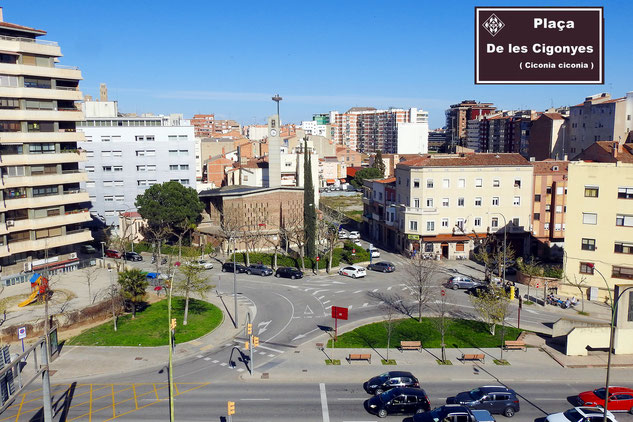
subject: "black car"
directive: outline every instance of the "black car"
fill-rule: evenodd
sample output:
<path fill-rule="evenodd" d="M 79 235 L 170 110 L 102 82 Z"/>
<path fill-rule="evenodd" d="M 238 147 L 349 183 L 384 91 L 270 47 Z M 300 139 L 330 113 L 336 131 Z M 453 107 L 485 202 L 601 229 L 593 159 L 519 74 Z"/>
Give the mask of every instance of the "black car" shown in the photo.
<path fill-rule="evenodd" d="M 391 272 L 395 271 L 395 265 L 390 262 L 383 261 L 379 262 L 370 264 L 367 268 L 371 270 L 382 272 Z"/>
<path fill-rule="evenodd" d="M 124 259 L 127 261 L 142 261 L 143 259 L 141 255 L 135 252 L 126 252 L 124 255 Z"/>
<path fill-rule="evenodd" d="M 450 404 L 458 404 L 466 406 L 472 409 L 482 410 L 486 410 L 493 414 L 502 414 L 507 417 L 511 417 L 520 410 L 519 401 L 516 394 L 513 390 L 503 386 L 483 386 L 467 392 L 462 392 L 453 397 L 447 397 L 446 402 Z"/>
<path fill-rule="evenodd" d="M 91 245 L 82 245 L 80 249 L 81 252 L 85 254 L 94 254 L 98 251 Z"/>
<path fill-rule="evenodd" d="M 512 267 L 510 266 L 505 269 L 506 276 L 507 275 L 514 275 L 518 272 L 517 271 L 516 267 Z M 498 267 L 494 267 L 493 272 L 496 275 L 502 275 L 499 273 L 499 269 Z M 503 266 L 501 269 L 501 272 L 503 272 Z"/>
<path fill-rule="evenodd" d="M 234 264 L 231 262 L 224 262 L 222 266 L 221 271 L 224 272 L 233 272 L 234 270 Z M 237 273 L 246 273 L 248 268 L 241 264 L 236 263 L 235 265 L 235 269 Z"/>
<path fill-rule="evenodd" d="M 273 274 L 273 273 L 272 269 L 264 265 L 260 264 L 252 264 L 247 267 L 246 273 L 250 275 L 252 274 L 256 275 L 265 276 L 269 276 Z"/>
<path fill-rule="evenodd" d="M 478 297 L 484 293 L 490 292 L 490 285 L 486 284 L 482 285 L 475 286 L 467 290 L 468 293 L 476 297 Z M 520 296 L 518 287 L 509 285 L 503 286 L 503 288 L 507 296 L 511 295 L 510 294 L 510 287 L 514 287 L 514 297 L 519 297 Z"/>
<path fill-rule="evenodd" d="M 367 412 L 371 413 L 383 418 L 390 414 L 412 414 L 424 412 L 430 410 L 430 402 L 424 390 L 417 388 L 402 388 L 398 387 L 371 398 L 364 402 L 364 406 Z"/>
<path fill-rule="evenodd" d="M 444 405 L 427 412 L 415 414 L 413 417 L 413 422 L 436 422 L 440 421 L 461 422 L 494 422 L 494 419 L 489 412 L 482 410 L 472 410 L 466 406 L 458 405 Z"/>
<path fill-rule="evenodd" d="M 293 279 L 301 278 L 303 277 L 303 273 L 299 270 L 294 268 L 286 267 L 279 267 L 276 271 L 274 276 L 278 278 L 281 277 Z"/>
<path fill-rule="evenodd" d="M 373 394 L 378 395 L 393 388 L 400 387 L 404 387 L 419 388 L 419 381 L 412 373 L 405 371 L 391 371 L 372 378 L 368 381 L 364 383 L 363 387 L 368 394 Z"/>

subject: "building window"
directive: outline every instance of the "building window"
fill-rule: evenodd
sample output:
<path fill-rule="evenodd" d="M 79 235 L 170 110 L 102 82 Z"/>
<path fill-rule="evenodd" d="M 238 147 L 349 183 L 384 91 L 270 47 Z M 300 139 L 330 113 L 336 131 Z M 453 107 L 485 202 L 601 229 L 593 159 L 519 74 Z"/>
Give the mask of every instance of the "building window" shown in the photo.
<path fill-rule="evenodd" d="M 499 197 L 493 197 L 492 200 L 492 206 L 499 206 Z"/>
<path fill-rule="evenodd" d="M 582 241 L 581 249 L 583 250 L 594 251 L 595 249 L 595 239 L 583 238 Z"/>
<path fill-rule="evenodd" d="M 413 231 L 417 231 L 417 221 L 410 221 L 410 230 Z"/>
<path fill-rule="evenodd" d="M 450 186 L 450 180 L 448 179 L 443 179 L 443 188 L 449 188 Z"/>
<path fill-rule="evenodd" d="M 514 187 L 517 188 L 521 188 L 521 179 L 515 179 L 514 182 Z"/>
<path fill-rule="evenodd" d="M 458 187 L 461 188 L 465 188 L 465 179 L 458 179 Z"/>
<path fill-rule="evenodd" d="M 563 211 L 563 207 L 561 206 L 556 206 L 556 213 L 562 213 Z"/>
<path fill-rule="evenodd" d="M 412 187 L 417 188 L 421 187 L 420 186 L 420 182 L 419 179 L 414 179 L 414 186 Z"/>
<path fill-rule="evenodd" d="M 476 179 L 475 180 L 475 187 L 482 187 L 483 185 L 483 180 L 480 178 Z"/>
<path fill-rule="evenodd" d="M 480 197 L 476 197 L 475 200 L 475 206 L 479 206 L 478 207 L 482 206 L 482 198 Z"/>
<path fill-rule="evenodd" d="M 546 193 L 547 195 L 551 195 L 552 193 L 552 187 L 550 186 L 549 185 L 546 189 Z"/>
<path fill-rule="evenodd" d="M 519 227 L 520 225 L 520 219 L 518 218 L 513 218 L 512 221 L 513 226 L 515 227 Z"/>
<path fill-rule="evenodd" d="M 556 192 L 557 195 L 563 195 L 563 194 L 567 192 L 565 192 L 565 188 L 563 187 L 557 187 Z"/>
<path fill-rule="evenodd" d="M 434 186 L 434 184 L 433 179 L 427 179 L 427 188 L 433 188 Z"/>
<path fill-rule="evenodd" d="M 593 213 L 583 213 L 583 224 L 597 225 L 597 214 Z"/>
<path fill-rule="evenodd" d="M 633 280 L 633 268 L 625 267 L 613 266 L 612 269 L 612 277 L 614 278 L 629 279 Z"/>
<path fill-rule="evenodd" d="M 545 209 L 546 212 L 550 212 L 551 210 L 551 204 L 546 204 Z"/>
<path fill-rule="evenodd" d="M 447 218 L 442 218 L 441 221 L 441 227 L 446 228 L 450 227 L 449 226 L 449 219 Z"/>
<path fill-rule="evenodd" d="M 599 188 L 594 186 L 585 186 L 584 196 L 587 197 L 597 198 L 598 196 L 598 194 Z"/>
<path fill-rule="evenodd" d="M 550 229 L 550 224 L 548 223 L 544 223 L 544 230 L 549 231 Z"/>
<path fill-rule="evenodd" d="M 513 201 L 513 205 L 515 206 L 519 206 L 521 201 L 519 200 L 522 199 L 518 196 L 514 196 Z"/>
<path fill-rule="evenodd" d="M 102 169 L 104 172 L 108 172 L 112 171 L 112 166 L 103 166 Z"/>
<path fill-rule="evenodd" d="M 123 167 L 121 166 L 113 166 L 113 171 L 118 172 L 123 171 Z"/>
<path fill-rule="evenodd" d="M 434 231 L 434 221 L 427 221 L 427 231 Z"/>
<path fill-rule="evenodd" d="M 144 136 L 140 135 L 136 135 L 135 137 L 135 141 L 143 141 L 145 140 Z"/>
<path fill-rule="evenodd" d="M 499 224 L 499 219 L 496 217 L 492 217 L 491 220 L 491 227 L 494 229 L 498 228 Z"/>
<path fill-rule="evenodd" d="M 633 243 L 616 242 L 615 245 L 614 252 L 617 253 L 629 254 L 633 254 Z"/>
<path fill-rule="evenodd" d="M 420 206 L 420 202 L 419 198 L 414 198 L 414 206 L 415 208 L 419 208 Z"/>
<path fill-rule="evenodd" d="M 462 198 L 458 198 L 458 207 L 464 207 L 465 203 L 465 201 L 463 197 Z"/>
<path fill-rule="evenodd" d="M 179 169 L 179 166 L 177 165 L 170 165 L 170 171 L 174 171 Z"/>
<path fill-rule="evenodd" d="M 450 204 L 449 198 L 443 198 L 442 201 L 442 206 L 445 207 L 449 207 L 449 202 Z"/>
<path fill-rule="evenodd" d="M 482 223 L 482 219 L 479 217 L 475 217 L 474 220 L 474 227 L 481 227 Z"/>
<path fill-rule="evenodd" d="M 633 187 L 622 187 L 618 188 L 618 198 L 621 199 L 633 199 Z"/>
<path fill-rule="evenodd" d="M 456 227 L 457 227 L 462 231 L 464 230 L 464 226 L 465 220 L 464 218 L 457 218 L 456 221 Z"/>
<path fill-rule="evenodd" d="M 425 243 L 425 252 L 432 253 L 433 251 L 433 243 Z"/>
<path fill-rule="evenodd" d="M 494 179 L 493 182 L 493 187 L 500 187 L 500 180 L 498 179 Z"/>
<path fill-rule="evenodd" d="M 540 202 L 541 200 L 541 196 L 540 194 L 536 194 L 534 197 L 534 201 L 536 202 Z"/>
<path fill-rule="evenodd" d="M 426 207 L 432 208 L 433 206 L 433 198 L 427 198 L 426 201 Z"/>
<path fill-rule="evenodd" d="M 633 216 L 631 215 L 617 215 L 616 218 L 616 226 L 631 227 L 633 227 Z"/>
<path fill-rule="evenodd" d="M 464 252 L 465 248 L 465 246 L 463 242 L 457 242 L 455 246 L 456 253 L 457 252 Z"/>
<path fill-rule="evenodd" d="M 555 226 L 555 231 L 561 231 L 562 227 L 563 226 L 559 223 L 556 223 Z"/>
<path fill-rule="evenodd" d="M 580 271 L 578 271 L 582 274 L 587 274 L 592 275 L 594 274 L 594 270 L 593 265 L 592 263 L 585 262 L 581 262 L 580 265 Z"/>

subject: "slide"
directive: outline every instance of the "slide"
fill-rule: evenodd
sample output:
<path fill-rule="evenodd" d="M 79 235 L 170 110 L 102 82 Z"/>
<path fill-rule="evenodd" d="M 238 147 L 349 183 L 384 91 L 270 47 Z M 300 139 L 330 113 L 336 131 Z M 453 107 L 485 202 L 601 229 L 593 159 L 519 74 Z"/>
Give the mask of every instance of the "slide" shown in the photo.
<path fill-rule="evenodd" d="M 39 293 L 36 289 L 35 291 L 31 293 L 31 294 L 27 299 L 17 305 L 20 307 L 23 307 L 31 303 L 36 300 Z"/>

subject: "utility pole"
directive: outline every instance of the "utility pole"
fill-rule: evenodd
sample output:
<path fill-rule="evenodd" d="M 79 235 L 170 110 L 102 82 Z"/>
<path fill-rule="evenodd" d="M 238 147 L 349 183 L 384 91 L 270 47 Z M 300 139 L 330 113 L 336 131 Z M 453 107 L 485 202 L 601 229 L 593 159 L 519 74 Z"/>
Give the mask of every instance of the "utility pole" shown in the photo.
<path fill-rule="evenodd" d="M 236 268 L 236 239 L 234 236 L 233 241 L 234 246 L 233 253 L 233 282 L 234 304 L 234 327 L 237 328 L 238 326 L 238 308 L 237 299 L 236 276 L 237 269 Z"/>
<path fill-rule="evenodd" d="M 175 267 L 172 271 L 172 276 L 169 281 L 168 298 L 168 313 L 169 335 L 169 366 L 168 370 L 169 384 L 169 400 L 170 422 L 175 422 L 174 407 L 174 398 L 173 391 L 174 393 L 173 374 L 173 351 L 174 343 L 175 323 L 175 319 L 172 321 L 172 295 L 175 273 Z M 176 267 L 180 265 L 180 262 L 175 262 Z"/>
<path fill-rule="evenodd" d="M 252 347 L 249 347 L 250 358 L 249 363 L 249 371 L 252 376 L 253 374 L 253 364 L 254 366 L 253 359 L 253 329 L 250 312 L 248 312 L 247 334 L 249 339 L 249 343 Z"/>

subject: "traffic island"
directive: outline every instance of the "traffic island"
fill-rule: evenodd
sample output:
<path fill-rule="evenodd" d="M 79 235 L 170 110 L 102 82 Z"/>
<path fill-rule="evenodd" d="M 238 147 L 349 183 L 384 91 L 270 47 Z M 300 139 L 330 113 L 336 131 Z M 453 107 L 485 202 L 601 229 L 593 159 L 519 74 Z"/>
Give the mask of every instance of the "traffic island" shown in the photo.
<path fill-rule="evenodd" d="M 385 359 L 381 359 L 381 363 L 384 365 L 397 365 L 396 360 L 392 359 L 387 360 Z"/>
<path fill-rule="evenodd" d="M 437 364 L 440 365 L 453 365 L 451 361 L 450 360 L 446 360 L 442 361 L 441 359 L 436 359 Z"/>
<path fill-rule="evenodd" d="M 494 359 L 493 362 L 497 365 L 506 366 L 510 366 L 510 364 L 507 360 L 503 359 L 503 360 L 498 359 Z"/>
<path fill-rule="evenodd" d="M 341 365 L 341 361 L 338 359 L 326 359 L 325 362 L 325 364 L 329 366 L 332 365 Z"/>

